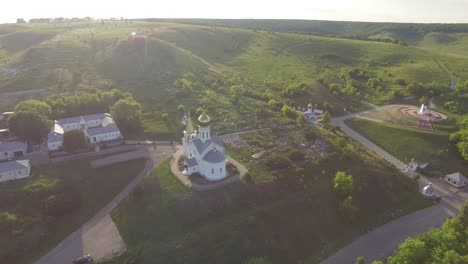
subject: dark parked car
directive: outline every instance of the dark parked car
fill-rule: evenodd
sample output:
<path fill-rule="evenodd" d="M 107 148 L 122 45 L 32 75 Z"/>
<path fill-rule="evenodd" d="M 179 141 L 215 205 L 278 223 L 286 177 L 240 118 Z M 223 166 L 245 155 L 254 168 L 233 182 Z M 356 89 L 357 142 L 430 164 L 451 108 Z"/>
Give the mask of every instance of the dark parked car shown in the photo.
<path fill-rule="evenodd" d="M 89 255 L 82 256 L 77 258 L 73 260 L 73 264 L 82 264 L 91 263 L 93 262 L 93 258 L 88 254 Z"/>

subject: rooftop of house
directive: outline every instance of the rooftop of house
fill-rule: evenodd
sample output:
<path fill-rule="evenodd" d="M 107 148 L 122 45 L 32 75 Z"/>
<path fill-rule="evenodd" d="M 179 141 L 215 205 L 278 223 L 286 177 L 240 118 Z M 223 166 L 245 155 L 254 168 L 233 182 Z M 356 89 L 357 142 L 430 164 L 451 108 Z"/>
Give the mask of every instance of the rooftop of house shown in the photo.
<path fill-rule="evenodd" d="M 113 132 L 117 132 L 120 131 L 116 125 L 112 124 L 109 125 L 104 127 L 90 128 L 86 130 L 86 133 L 90 136 L 92 136 L 107 133 Z"/>
<path fill-rule="evenodd" d="M 30 168 L 30 164 L 28 160 L 16 160 L 12 161 L 4 162 L 0 163 L 0 173 L 3 172 L 7 172 L 25 168 Z"/>
<path fill-rule="evenodd" d="M 11 151 L 23 150 L 26 149 L 26 143 L 21 141 L 8 141 L 6 142 L 1 142 L 0 145 L 0 152 Z"/>

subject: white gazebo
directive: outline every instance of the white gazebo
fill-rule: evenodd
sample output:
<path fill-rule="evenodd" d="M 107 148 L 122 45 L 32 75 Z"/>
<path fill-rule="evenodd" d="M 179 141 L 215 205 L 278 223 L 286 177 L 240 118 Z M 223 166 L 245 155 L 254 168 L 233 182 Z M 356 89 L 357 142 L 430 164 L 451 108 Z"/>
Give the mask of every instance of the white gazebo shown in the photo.
<path fill-rule="evenodd" d="M 457 173 L 450 174 L 445 176 L 445 181 L 450 184 L 458 188 L 460 188 L 465 186 L 468 184 L 468 180 L 467 179 L 464 175 L 459 172 L 455 172 Z"/>

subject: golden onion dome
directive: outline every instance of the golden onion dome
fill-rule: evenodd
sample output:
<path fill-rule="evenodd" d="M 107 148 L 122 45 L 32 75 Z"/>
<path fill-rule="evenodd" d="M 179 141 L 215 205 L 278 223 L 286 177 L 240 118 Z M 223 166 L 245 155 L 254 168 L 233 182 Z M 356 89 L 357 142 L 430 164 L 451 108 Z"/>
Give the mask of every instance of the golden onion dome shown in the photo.
<path fill-rule="evenodd" d="M 205 125 L 205 126 L 209 125 L 211 120 L 209 116 L 204 112 L 198 117 L 198 121 L 200 125 Z"/>

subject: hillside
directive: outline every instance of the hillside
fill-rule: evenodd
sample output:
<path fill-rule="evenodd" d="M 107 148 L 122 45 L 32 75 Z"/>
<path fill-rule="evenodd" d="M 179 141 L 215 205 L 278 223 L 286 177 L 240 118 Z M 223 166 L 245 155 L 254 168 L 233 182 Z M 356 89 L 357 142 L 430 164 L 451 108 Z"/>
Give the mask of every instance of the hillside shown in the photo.
<path fill-rule="evenodd" d="M 160 115 L 168 112 L 172 120 L 180 118 L 175 106 L 183 104 L 194 110 L 201 107 L 214 111 L 214 119 L 232 120 L 240 128 L 250 127 L 245 117 L 251 117 L 259 107 L 264 107 L 268 101 L 303 107 L 310 102 L 335 114 L 341 113 L 344 108 L 355 111 L 367 108 L 361 99 L 378 105 L 411 95 L 422 96 L 448 92 L 449 74 L 460 80 L 468 79 L 468 56 L 464 57 L 465 45 L 458 42 L 467 33 L 447 33 L 445 37 L 431 33 L 422 40 L 420 47 L 408 46 L 391 43 L 324 36 L 320 36 L 216 26 L 188 24 L 191 20 L 171 24 L 169 19 L 160 22 L 112 21 L 86 23 L 5 25 L 0 25 L 0 92 L 9 92 L 8 98 L 15 98 L 11 95 L 19 91 L 44 90 L 44 95 L 77 93 L 81 91 L 106 90 L 114 87 L 131 92 L 145 105 L 145 114 L 152 116 L 145 127 L 163 130 L 166 134 L 174 124 L 161 125 Z M 367 34 L 377 34 L 398 25 L 377 23 L 348 23 L 323 21 L 315 23 L 316 27 L 333 28 L 342 35 L 357 31 Z M 309 22 L 287 21 L 275 21 L 282 31 L 290 25 L 302 25 L 305 29 Z M 415 28 L 424 32 L 434 29 L 426 25 L 408 25 L 409 32 Z M 236 103 L 232 104 L 233 96 L 230 90 L 234 85 L 241 88 Z M 131 32 L 140 31 L 145 34 L 146 39 L 132 39 Z M 406 87 L 414 82 L 423 88 L 412 92 Z M 271 117 L 265 124 L 283 122 Z M 198 24 L 213 23 L 218 20 L 209 20 Z M 440 101 L 441 105 L 451 98 L 445 97 Z M 267 25 L 273 25 L 273 21 L 262 21 Z M 464 30 L 461 26 L 449 30 Z M 2 105 L 2 109 L 8 110 L 8 105 Z M 184 85 L 174 86 L 175 81 Z M 227 126 L 219 131 L 228 131 Z M 249 24 L 248 20 L 239 22 Z M 452 34 L 457 41 L 451 39 Z"/>
<path fill-rule="evenodd" d="M 64 27 L 40 25 L 26 25 L 19 28 L 3 27 L 0 32 L 7 32 L 0 35 L 1 55 L 4 59 L 1 69 L 0 91 L 12 91 L 44 88 L 56 91 L 83 89 L 112 85 L 124 89 L 150 90 L 157 94 L 157 90 L 170 84 L 184 73 L 190 72 L 202 75 L 209 72 L 215 76 L 241 76 L 257 89 L 266 81 L 275 86 L 281 86 L 292 80 L 313 84 L 313 91 L 321 88 L 314 84 L 317 79 L 336 75 L 341 67 L 361 67 L 382 78 L 392 86 L 392 79 L 403 78 L 408 83 L 415 81 L 425 83 L 435 81 L 445 86 L 448 81 L 447 73 L 433 61 L 433 57 L 445 55 L 392 44 L 334 38 L 283 33 L 271 33 L 253 30 L 165 23 L 121 22 L 109 22 L 105 24 L 97 23 L 88 25 L 80 24 Z M 149 38 L 148 45 L 136 43 L 128 40 L 131 32 L 142 29 Z M 453 47 L 445 45 L 443 50 L 459 50 L 464 53 L 464 44 L 453 44 Z M 424 45 L 437 49 L 435 41 L 425 40 Z M 463 58 L 461 64 L 468 65 L 468 59 Z M 450 62 L 455 58 L 448 57 L 445 61 Z M 392 77 L 388 78 L 388 71 Z"/>

